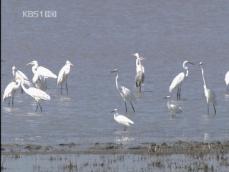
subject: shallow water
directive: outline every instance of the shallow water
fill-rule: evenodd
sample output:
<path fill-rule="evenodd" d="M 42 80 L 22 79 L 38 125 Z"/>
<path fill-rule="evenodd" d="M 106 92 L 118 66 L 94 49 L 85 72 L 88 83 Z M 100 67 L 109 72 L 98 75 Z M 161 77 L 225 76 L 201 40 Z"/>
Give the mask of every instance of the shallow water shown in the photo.
<path fill-rule="evenodd" d="M 53 155 L 14 155 L 8 156 L 4 155 L 2 158 L 2 163 L 5 172 L 14 172 L 19 171 L 30 172 L 43 171 L 58 172 L 87 171 L 112 171 L 129 172 L 140 171 L 144 172 L 149 171 L 161 172 L 166 171 L 174 171 L 179 172 L 188 171 L 211 172 L 228 172 L 228 155 L 219 155 L 215 156 L 211 155 L 200 157 L 180 155 L 164 156 L 135 155 L 130 154 L 124 155 L 120 154 L 116 155 L 91 155 L 71 154 L 69 155 L 55 154 Z M 21 166 L 21 164 L 26 164 L 28 165 Z"/>
<path fill-rule="evenodd" d="M 59 94 L 56 85 L 56 81 L 52 79 L 48 80 L 48 92 L 51 96 L 51 101 L 41 103 L 45 112 L 35 112 L 35 104 L 29 96 L 18 92 L 15 98 L 15 108 L 9 108 L 6 103 L 2 103 L 2 131 L 1 135 L 2 143 L 19 143 L 54 144 L 75 142 L 81 144 L 101 142 L 113 142 L 127 144 L 134 144 L 148 142 L 172 142 L 178 140 L 197 141 L 229 140 L 229 98 L 225 94 L 224 75 L 228 69 L 229 59 L 229 52 L 228 45 L 229 35 L 228 30 L 229 2 L 225 0 L 212 2 L 207 0 L 199 1 L 182 2 L 177 0 L 173 1 L 124 1 L 119 0 L 115 1 L 68 1 L 68 3 L 61 1 L 31 1 L 3 0 L 2 5 L 2 75 L 2 91 L 12 78 L 11 67 L 15 65 L 32 79 L 31 66 L 24 65 L 34 59 L 38 60 L 39 64 L 50 69 L 57 74 L 68 58 L 75 65 L 72 69 L 69 79 L 69 96 Z M 205 70 L 208 87 L 214 90 L 217 96 L 217 115 L 206 115 L 206 103 L 203 94 L 202 80 L 199 66 L 190 66 L 190 73 L 189 77 L 182 86 L 182 103 L 183 112 L 172 118 L 166 107 L 166 101 L 162 98 L 168 95 L 168 87 L 173 77 L 182 71 L 182 63 L 186 59 L 195 62 L 203 61 Z M 118 67 L 120 71 L 119 82 L 129 88 L 135 93 L 135 59 L 131 54 L 138 52 L 145 57 L 144 63 L 146 76 L 143 88 L 144 92 L 142 96 L 138 98 L 135 107 L 136 113 L 132 112 L 130 106 L 128 115 L 136 124 L 124 132 L 122 127 L 114 122 L 111 110 L 118 108 L 120 113 L 125 113 L 124 105 L 115 87 L 115 76 L 110 73 L 111 69 Z M 57 10 L 57 18 L 22 18 L 22 13 L 24 9 L 31 10 Z"/>

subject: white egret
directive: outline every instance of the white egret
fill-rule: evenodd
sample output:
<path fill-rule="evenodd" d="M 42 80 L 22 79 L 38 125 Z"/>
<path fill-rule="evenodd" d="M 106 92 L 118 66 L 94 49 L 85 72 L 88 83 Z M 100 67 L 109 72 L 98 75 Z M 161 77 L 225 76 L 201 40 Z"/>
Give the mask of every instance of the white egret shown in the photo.
<path fill-rule="evenodd" d="M 187 64 L 191 64 L 193 65 L 195 64 L 186 60 L 182 63 L 184 64 L 182 65 L 184 70 L 186 71 L 184 72 L 182 72 L 177 75 L 173 80 L 170 85 L 169 90 L 170 94 L 176 87 L 177 89 L 177 100 L 180 100 L 181 94 L 181 86 L 185 78 L 188 77 L 189 73 L 188 67 Z"/>
<path fill-rule="evenodd" d="M 111 112 L 114 112 L 114 120 L 118 123 L 120 124 L 128 127 L 129 126 L 132 124 L 134 124 L 134 122 L 125 116 L 121 114 L 120 115 L 117 111 L 119 110 L 115 109 Z"/>
<path fill-rule="evenodd" d="M 203 82 L 204 94 L 206 99 L 207 105 L 207 111 L 209 115 L 209 104 L 212 103 L 214 110 L 215 115 L 216 113 L 216 106 L 215 108 L 216 102 L 216 98 L 215 94 L 212 90 L 208 89 L 206 83 L 205 79 L 203 66 L 203 62 L 200 62 L 199 64 L 201 68 Z"/>
<path fill-rule="evenodd" d="M 30 86 L 31 86 L 31 83 L 28 78 L 23 72 L 19 70 L 14 66 L 12 66 L 12 74 L 14 78 L 14 81 L 19 80 L 22 82 L 24 80 L 25 85 Z M 21 91 L 23 94 L 23 90 L 21 87 Z"/>
<path fill-rule="evenodd" d="M 68 87 L 67 82 L 68 76 L 70 72 L 71 66 L 74 66 L 68 59 L 65 64 L 61 69 L 59 72 L 57 80 L 57 85 L 61 85 L 61 95 L 62 93 L 62 85 L 66 80 L 66 90 L 68 95 Z"/>
<path fill-rule="evenodd" d="M 115 69 L 110 72 L 115 73 L 116 73 L 116 80 L 115 78 L 116 84 L 116 88 L 117 90 L 120 94 L 125 104 L 125 108 L 127 113 L 127 103 L 125 102 L 129 102 L 134 112 L 135 112 L 134 105 L 133 107 L 133 102 L 134 102 L 136 98 L 135 97 L 129 89 L 123 86 L 119 86 L 118 81 L 118 69 Z"/>
<path fill-rule="evenodd" d="M 140 93 L 141 91 L 141 86 L 144 82 L 145 75 L 144 72 L 145 72 L 144 67 L 141 62 L 141 60 L 145 59 L 144 58 L 139 56 L 139 55 L 138 53 L 134 53 L 136 54 L 132 54 L 136 57 L 136 73 L 135 80 L 136 86 L 139 90 Z"/>
<path fill-rule="evenodd" d="M 174 115 L 182 112 L 183 111 L 181 105 L 179 105 L 179 103 L 177 101 L 171 100 L 171 96 L 167 96 L 164 98 L 169 100 L 167 100 L 167 104 L 166 104 L 168 109 L 171 114 L 172 112 L 172 115 Z"/>
<path fill-rule="evenodd" d="M 26 88 L 24 85 L 23 81 L 21 84 L 21 85 L 25 93 L 31 96 L 36 102 L 37 103 L 36 110 L 37 111 L 39 105 L 39 107 L 41 112 L 42 112 L 42 108 L 40 102 L 42 100 L 49 100 L 51 99 L 50 95 L 49 95 L 45 92 L 37 88 L 33 87 Z"/>
<path fill-rule="evenodd" d="M 47 78 L 52 78 L 56 79 L 57 77 L 57 75 L 53 73 L 53 72 L 46 68 L 42 66 L 39 66 L 37 61 L 35 60 L 34 60 L 27 64 L 28 65 L 32 65 L 32 71 L 34 75 L 33 78 L 33 82 L 37 88 L 44 90 L 48 89 L 47 88 L 46 81 Z"/>
<path fill-rule="evenodd" d="M 17 81 L 13 81 L 8 84 L 5 89 L 3 95 L 3 101 L 8 98 L 11 98 L 11 102 L 10 99 L 8 103 L 10 106 L 10 102 L 13 107 L 14 105 L 14 96 L 16 92 L 16 91 L 20 86 L 21 81 L 19 80 L 15 80 Z"/>
<path fill-rule="evenodd" d="M 229 71 L 227 71 L 227 73 L 225 75 L 225 81 L 227 90 L 229 91 Z"/>
<path fill-rule="evenodd" d="M 34 77 L 33 75 L 32 81 L 36 88 L 40 89 L 44 91 L 48 89 L 47 88 L 46 79 L 43 77 L 38 75 L 40 74 L 36 71 L 34 74 Z"/>
<path fill-rule="evenodd" d="M 40 76 L 44 77 L 45 78 L 52 78 L 56 79 L 57 77 L 57 75 L 53 73 L 53 72 L 46 68 L 42 66 L 39 66 L 37 61 L 35 60 L 32 61 L 26 65 L 32 65 L 32 71 L 34 75 L 37 71 L 37 75 Z"/>

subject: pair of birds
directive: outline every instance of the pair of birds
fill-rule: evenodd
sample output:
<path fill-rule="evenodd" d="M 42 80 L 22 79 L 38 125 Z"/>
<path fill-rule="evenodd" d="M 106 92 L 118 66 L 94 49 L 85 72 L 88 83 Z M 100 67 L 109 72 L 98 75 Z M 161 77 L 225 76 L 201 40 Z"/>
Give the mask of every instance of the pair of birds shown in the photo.
<path fill-rule="evenodd" d="M 73 66 L 73 65 L 68 59 L 65 64 L 61 69 L 59 72 L 58 76 L 58 78 L 56 74 L 55 74 L 50 70 L 42 66 L 39 66 L 37 61 L 35 60 L 31 62 L 26 65 L 32 65 L 32 71 L 34 75 L 32 79 L 32 81 L 36 87 L 42 90 L 47 90 L 47 88 L 46 79 L 49 78 L 57 79 L 57 85 L 61 85 L 61 95 L 62 93 L 62 86 L 65 81 L 66 84 L 66 90 L 68 95 L 68 87 L 67 83 L 68 75 L 69 75 L 71 66 Z"/>
<path fill-rule="evenodd" d="M 186 61 L 183 62 L 183 65 L 182 65 L 185 71 L 180 73 L 174 78 L 169 87 L 169 91 L 171 94 L 173 90 L 177 89 L 177 100 L 180 100 L 181 96 L 181 86 L 185 79 L 188 77 L 189 73 L 189 69 L 187 65 L 187 64 L 191 64 L 194 65 L 194 63 L 190 62 L 186 60 Z M 199 62 L 199 65 L 201 69 L 201 71 L 203 82 L 204 94 L 206 99 L 207 107 L 207 112 L 209 115 L 209 106 L 211 103 L 214 109 L 214 114 L 216 114 L 216 97 L 214 91 L 213 91 L 207 87 L 207 86 L 204 73 L 203 64 L 204 66 L 203 62 Z M 168 109 L 172 112 L 178 113 L 182 112 L 182 110 L 180 106 L 175 101 L 169 100 L 167 104 Z M 227 72 L 227 74 L 225 76 L 225 80 L 227 87 L 229 84 L 229 72 Z"/>
<path fill-rule="evenodd" d="M 51 98 L 43 89 L 47 90 L 46 79 L 49 78 L 57 78 L 57 85 L 61 85 L 61 94 L 62 92 L 62 85 L 66 80 L 66 90 L 68 89 L 67 84 L 67 79 L 70 72 L 70 66 L 74 66 L 71 62 L 67 60 L 65 65 L 63 66 L 59 72 L 58 77 L 51 71 L 43 66 L 39 66 L 37 60 L 36 62 L 35 60 L 31 62 L 26 65 L 32 65 L 32 71 L 34 75 L 32 80 L 33 84 L 29 81 L 28 77 L 14 66 L 12 67 L 13 81 L 8 84 L 5 89 L 3 95 L 3 101 L 7 100 L 5 99 L 9 99 L 9 100 L 8 104 L 13 106 L 14 104 L 14 96 L 17 90 L 21 87 L 22 91 L 31 96 L 36 102 L 37 103 L 36 110 L 36 112 L 39 106 L 41 112 L 42 108 L 40 102 L 42 100 L 50 100 Z M 34 83 L 35 87 L 32 87 Z"/>
<path fill-rule="evenodd" d="M 119 75 L 118 74 L 118 69 L 115 69 L 111 71 L 111 72 L 116 74 L 115 81 L 116 88 L 123 100 L 125 105 L 125 109 L 127 113 L 127 101 L 131 106 L 133 111 L 135 112 L 135 109 L 133 104 L 136 100 L 134 94 L 132 94 L 131 90 L 124 86 L 119 86 L 118 79 Z M 145 70 L 143 65 L 141 61 L 145 59 L 142 57 L 137 53 L 136 53 L 132 55 L 136 57 L 136 72 L 135 81 L 136 87 L 137 87 L 139 92 L 141 92 L 141 88 L 143 83 L 144 83 L 145 74 Z M 114 112 L 114 119 L 116 122 L 125 126 L 129 126 L 132 124 L 134 124 L 134 122 L 125 116 L 121 114 L 119 114 L 117 109 L 115 109 L 111 112 Z"/>

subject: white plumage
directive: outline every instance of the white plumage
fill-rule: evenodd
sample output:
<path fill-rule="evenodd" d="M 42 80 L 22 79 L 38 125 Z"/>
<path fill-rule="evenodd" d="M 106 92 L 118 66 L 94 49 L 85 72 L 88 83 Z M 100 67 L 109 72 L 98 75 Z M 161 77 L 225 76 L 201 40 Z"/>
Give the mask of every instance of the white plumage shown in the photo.
<path fill-rule="evenodd" d="M 45 92 L 37 88 L 33 87 L 25 88 L 24 83 L 21 84 L 21 85 L 23 89 L 25 92 L 26 93 L 34 99 L 37 103 L 36 112 L 39 105 L 41 112 L 42 110 L 42 106 L 41 108 L 40 101 L 43 100 L 49 100 L 51 99 L 50 95 L 49 95 Z"/>
<path fill-rule="evenodd" d="M 114 109 L 113 113 L 114 111 L 114 120 L 118 123 L 125 126 L 131 126 L 129 125 L 134 124 L 134 122 L 125 116 L 118 113 L 117 110 L 118 109 Z"/>
<path fill-rule="evenodd" d="M 32 85 L 28 78 L 23 72 L 19 70 L 14 66 L 12 66 L 12 74 L 14 78 L 14 81 L 19 80 L 22 82 L 24 82 L 25 85 L 30 86 Z"/>
<path fill-rule="evenodd" d="M 3 101 L 7 98 L 12 97 L 17 89 L 18 89 L 20 85 L 19 84 L 18 85 L 19 81 L 17 82 L 13 81 L 9 83 L 6 87 L 3 94 Z"/>
<path fill-rule="evenodd" d="M 47 89 L 46 80 L 48 78 L 52 78 L 56 79 L 57 77 L 57 75 L 55 74 L 50 70 L 42 66 L 39 66 L 37 61 L 35 60 L 27 64 L 28 65 L 32 65 L 32 71 L 34 75 L 32 80 L 35 86 L 40 89 L 45 90 Z"/>
<path fill-rule="evenodd" d="M 26 65 L 32 65 L 32 71 L 34 74 L 37 73 L 37 75 L 41 76 L 45 78 L 52 78 L 56 79 L 57 77 L 57 75 L 55 74 L 50 70 L 42 66 L 38 66 L 38 62 L 35 60 L 33 61 L 32 61 Z"/>
<path fill-rule="evenodd" d="M 216 104 L 216 97 L 214 91 L 213 91 L 208 88 L 207 87 L 205 78 L 204 73 L 203 64 L 201 61 L 199 64 L 201 68 L 202 77 L 203 81 L 204 94 L 206 99 L 207 105 L 207 112 L 209 115 L 209 104 L 212 104 L 214 109 L 214 113 L 216 114 L 216 106 L 215 108 Z"/>
<path fill-rule="evenodd" d="M 171 112 L 173 114 L 181 113 L 183 111 L 181 105 L 176 101 L 170 99 L 171 97 L 172 96 L 167 96 L 164 98 L 168 99 L 166 104 L 169 112 Z"/>
<path fill-rule="evenodd" d="M 182 63 L 184 64 L 182 65 L 184 70 L 186 71 L 184 72 L 179 73 L 176 77 L 175 75 L 175 77 L 172 81 L 169 87 L 169 91 L 170 93 L 175 89 L 177 88 L 177 100 L 179 100 L 181 96 L 180 97 L 181 91 L 181 86 L 186 77 L 188 77 L 189 71 L 188 72 L 188 67 L 187 65 L 188 63 L 193 65 L 195 63 L 190 62 L 186 60 Z"/>
<path fill-rule="evenodd" d="M 73 66 L 73 65 L 68 59 L 65 64 L 61 69 L 59 72 L 57 80 L 57 85 L 61 85 L 61 94 L 62 92 L 62 85 L 66 80 L 66 88 L 68 94 L 68 89 L 67 82 L 68 76 L 70 72 L 71 66 Z"/>
<path fill-rule="evenodd" d="M 117 90 L 121 96 L 125 104 L 125 108 L 127 113 L 127 106 L 126 102 L 129 102 L 134 112 L 135 112 L 135 110 L 133 104 L 133 103 L 136 99 L 135 97 L 130 90 L 130 89 L 127 88 L 123 86 L 119 86 L 118 81 L 118 69 L 114 69 L 114 70 L 110 72 L 115 72 L 116 74 L 116 80 L 115 78 L 116 88 Z"/>
<path fill-rule="evenodd" d="M 136 73 L 135 80 L 136 86 L 139 90 L 140 93 L 141 91 L 141 86 L 144 82 L 145 76 L 145 72 L 144 67 L 141 62 L 144 58 L 139 56 L 139 55 L 138 53 L 134 53 L 136 54 L 132 54 L 136 57 Z"/>
<path fill-rule="evenodd" d="M 170 93 L 176 88 L 184 81 L 185 77 L 185 73 L 183 72 L 182 72 L 178 74 L 173 80 L 169 87 L 169 91 Z"/>
<path fill-rule="evenodd" d="M 229 71 L 227 71 L 225 75 L 225 81 L 227 88 L 229 85 Z"/>
<path fill-rule="evenodd" d="M 3 94 L 3 101 L 7 98 L 11 98 L 11 103 L 13 107 L 14 101 L 14 96 L 16 91 L 20 86 L 20 80 L 16 80 L 16 82 L 14 81 L 10 82 L 6 87 Z"/>

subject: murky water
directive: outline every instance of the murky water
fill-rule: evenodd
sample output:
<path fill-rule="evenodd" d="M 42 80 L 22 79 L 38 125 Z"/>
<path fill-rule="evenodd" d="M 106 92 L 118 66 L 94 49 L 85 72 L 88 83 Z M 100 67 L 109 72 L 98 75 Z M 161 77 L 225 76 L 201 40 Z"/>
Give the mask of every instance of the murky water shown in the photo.
<path fill-rule="evenodd" d="M 134 144 L 146 142 L 172 142 L 178 140 L 196 140 L 200 141 L 229 140 L 229 97 L 225 95 L 224 75 L 229 68 L 229 26 L 228 22 L 229 14 L 229 1 L 210 1 L 206 0 L 200 1 L 154 1 L 123 1 L 119 0 L 113 1 L 91 1 L 85 0 L 64 2 L 60 0 L 56 1 L 31 1 L 3 0 L 2 5 L 2 64 L 1 85 L 2 91 L 12 78 L 11 67 L 15 65 L 32 79 L 31 67 L 25 64 L 34 59 L 38 60 L 39 64 L 48 68 L 57 74 L 68 58 L 75 65 L 72 69 L 69 79 L 69 96 L 60 95 L 56 85 L 56 81 L 52 79 L 48 80 L 48 92 L 51 96 L 51 101 L 42 103 L 44 112 L 35 112 L 35 104 L 30 96 L 18 92 L 15 98 L 15 108 L 9 108 L 6 103 L 2 103 L 2 131 L 1 135 L 2 143 L 20 143 L 55 144 L 73 142 L 81 144 L 100 142 L 112 142 L 128 144 Z M 189 77 L 182 86 L 182 101 L 183 113 L 179 114 L 174 118 L 168 113 L 164 96 L 168 95 L 168 87 L 173 77 L 183 70 L 182 63 L 185 59 L 195 62 L 203 61 L 207 80 L 208 87 L 214 90 L 217 96 L 217 115 L 207 115 L 205 99 L 203 93 L 203 85 L 199 66 L 191 66 Z M 138 52 L 145 57 L 144 63 L 146 76 L 143 95 L 137 99 L 135 107 L 137 113 L 132 113 L 131 107 L 128 116 L 136 123 L 125 132 L 122 127 L 114 122 L 111 110 L 118 108 L 120 113 L 125 113 L 124 105 L 115 87 L 115 76 L 109 72 L 115 67 L 120 69 L 119 80 L 120 84 L 129 88 L 136 92 L 134 80 L 135 74 L 135 59 L 131 54 Z M 57 18 L 22 18 L 22 10 L 48 10 L 57 10 Z"/>
<path fill-rule="evenodd" d="M 197 157 L 181 155 L 164 156 L 158 157 L 159 156 L 139 155 L 134 155 L 130 154 L 126 155 L 80 155 L 76 154 L 66 155 L 30 155 L 26 156 L 22 155 L 2 156 L 2 164 L 5 172 L 13 172 L 22 171 L 27 172 L 52 171 L 58 172 L 89 171 L 98 171 L 96 172 L 105 171 L 135 172 L 140 171 L 144 172 L 151 171 L 159 172 L 168 171 L 174 171 L 179 172 L 188 171 L 211 172 L 228 172 L 228 155 L 209 156 Z M 28 165 L 21 166 L 21 164 L 26 164 Z"/>

